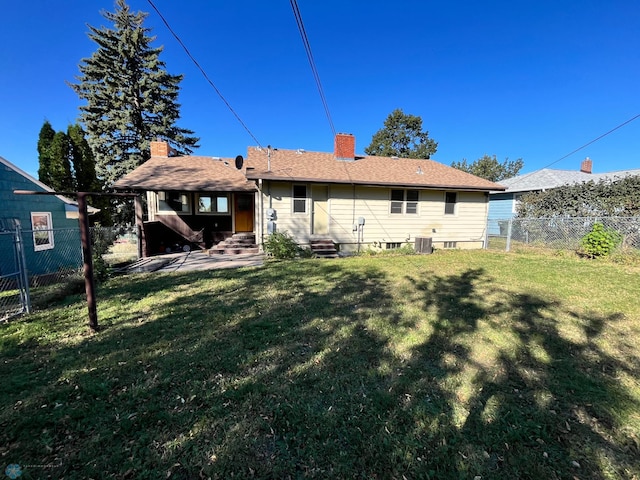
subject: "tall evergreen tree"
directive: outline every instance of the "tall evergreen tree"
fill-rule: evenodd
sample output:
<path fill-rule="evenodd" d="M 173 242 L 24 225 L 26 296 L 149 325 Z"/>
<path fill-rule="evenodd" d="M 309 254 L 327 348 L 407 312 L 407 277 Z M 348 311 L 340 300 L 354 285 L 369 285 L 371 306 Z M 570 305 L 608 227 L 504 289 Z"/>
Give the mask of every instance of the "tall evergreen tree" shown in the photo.
<path fill-rule="evenodd" d="M 97 44 L 98 48 L 90 58 L 84 58 L 79 66 L 81 75 L 77 77 L 78 83 L 71 86 L 81 99 L 87 102 L 81 108 L 80 119 L 87 131 L 87 139 L 95 156 L 97 174 L 108 186 L 150 158 L 149 141 L 158 138 L 165 140 L 180 154 L 190 154 L 197 146 L 198 138 L 191 135 L 195 132 L 176 126 L 180 106 L 177 102 L 182 75 L 170 75 L 159 57 L 163 47 L 155 48 L 151 44 L 156 38 L 149 35 L 150 30 L 142 25 L 148 13 L 131 11 L 125 0 L 116 0 L 115 12 L 102 11 L 103 17 L 113 24 L 113 28 L 89 26 L 89 38 Z"/>
<path fill-rule="evenodd" d="M 86 138 L 86 135 L 80 124 L 68 125 L 67 132 L 67 137 L 69 141 L 70 157 L 73 169 L 75 185 L 76 190 L 80 192 L 98 192 L 102 191 L 102 186 L 96 175 L 95 162 L 95 158 Z M 91 196 L 88 201 L 91 206 L 98 208 L 100 212 L 92 217 L 92 220 L 103 225 L 112 225 L 111 204 L 109 197 L 101 196 Z"/>
<path fill-rule="evenodd" d="M 65 132 L 60 131 L 55 133 L 49 148 L 50 159 L 49 170 L 49 181 L 48 185 L 56 191 L 67 192 L 75 190 L 74 181 L 71 168 L 70 157 L 70 149 L 69 140 Z"/>
<path fill-rule="evenodd" d="M 70 157 L 74 172 L 75 187 L 77 191 L 88 192 L 100 191 L 101 187 L 96 176 L 95 163 L 95 159 L 88 143 L 85 137 L 85 132 L 78 123 L 68 126 L 67 133 L 67 138 L 69 139 Z"/>
<path fill-rule="evenodd" d="M 50 147 L 56 132 L 52 127 L 49 121 L 46 120 L 40 130 L 37 147 L 39 162 L 38 176 L 39 180 L 47 185 L 51 184 L 50 172 L 51 160 Z"/>

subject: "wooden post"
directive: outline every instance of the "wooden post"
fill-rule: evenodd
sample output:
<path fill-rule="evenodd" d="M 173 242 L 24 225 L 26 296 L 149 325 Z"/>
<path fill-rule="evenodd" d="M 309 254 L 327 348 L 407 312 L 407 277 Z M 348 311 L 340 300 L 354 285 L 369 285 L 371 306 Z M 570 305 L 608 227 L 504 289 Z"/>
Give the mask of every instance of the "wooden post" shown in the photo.
<path fill-rule="evenodd" d="M 89 326 L 95 333 L 98 329 L 98 322 L 95 292 L 95 287 L 92 257 L 90 232 L 86 196 L 117 196 L 126 197 L 137 196 L 137 194 L 129 193 L 84 192 L 65 192 L 43 191 L 14 190 L 13 194 L 24 195 L 59 195 L 76 196 L 78 200 L 78 215 L 83 257 L 83 266 L 85 281 L 85 287 L 89 316 Z"/>
<path fill-rule="evenodd" d="M 83 256 L 83 265 L 89 320 L 89 326 L 92 331 L 96 332 L 98 329 L 98 322 L 96 302 L 91 245 L 91 240 L 88 215 L 87 211 L 86 192 L 78 192 L 77 197 L 78 201 L 79 219 L 79 224 L 82 248 Z"/>
<path fill-rule="evenodd" d="M 148 257 L 147 251 L 146 238 L 144 229 L 143 214 L 143 210 L 142 199 L 140 195 L 136 195 L 134 199 L 135 211 L 136 232 L 138 241 L 138 259 Z"/>

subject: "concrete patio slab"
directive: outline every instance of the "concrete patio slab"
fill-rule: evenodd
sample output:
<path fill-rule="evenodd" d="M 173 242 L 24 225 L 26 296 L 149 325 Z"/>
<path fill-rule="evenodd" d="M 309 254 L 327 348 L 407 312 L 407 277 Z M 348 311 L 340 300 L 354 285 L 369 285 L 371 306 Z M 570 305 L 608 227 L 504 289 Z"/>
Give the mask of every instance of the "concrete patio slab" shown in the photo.
<path fill-rule="evenodd" d="M 264 264 L 264 254 L 260 253 L 251 254 L 223 255 L 218 254 L 209 256 L 206 252 L 198 251 L 193 251 L 184 253 L 167 254 L 141 259 L 130 265 L 126 269 L 123 273 L 164 272 L 173 272 L 196 271 L 215 269 L 248 267 L 249 266 L 259 266 Z"/>

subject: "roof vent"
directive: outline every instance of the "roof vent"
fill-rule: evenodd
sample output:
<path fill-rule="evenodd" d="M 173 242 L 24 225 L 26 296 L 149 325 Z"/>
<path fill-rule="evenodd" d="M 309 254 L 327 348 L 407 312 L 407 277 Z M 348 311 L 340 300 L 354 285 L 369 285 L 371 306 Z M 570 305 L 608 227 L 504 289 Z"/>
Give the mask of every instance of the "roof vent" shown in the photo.
<path fill-rule="evenodd" d="M 299 154 L 307 153 L 306 152 L 305 150 L 300 148 L 301 149 L 297 149 L 296 153 Z"/>
<path fill-rule="evenodd" d="M 424 173 L 421 168 L 422 167 L 418 166 L 416 173 L 420 175 L 423 175 Z"/>

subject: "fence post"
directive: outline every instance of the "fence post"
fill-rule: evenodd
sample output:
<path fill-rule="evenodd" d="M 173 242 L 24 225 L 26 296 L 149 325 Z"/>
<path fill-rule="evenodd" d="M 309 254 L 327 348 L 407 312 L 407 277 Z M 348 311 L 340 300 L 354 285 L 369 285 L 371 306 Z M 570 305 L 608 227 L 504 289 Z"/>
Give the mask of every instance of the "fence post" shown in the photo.
<path fill-rule="evenodd" d="M 17 225 L 15 234 L 16 238 L 17 260 L 19 264 L 19 278 L 22 285 L 21 292 L 21 296 L 23 296 L 23 304 L 28 314 L 31 313 L 30 288 L 26 262 L 26 258 L 24 248 L 23 233 L 20 225 Z"/>
<path fill-rule="evenodd" d="M 510 218 L 508 221 L 507 235 L 506 248 L 506 252 L 510 252 L 511 241 L 512 231 L 512 227 L 513 219 Z"/>

